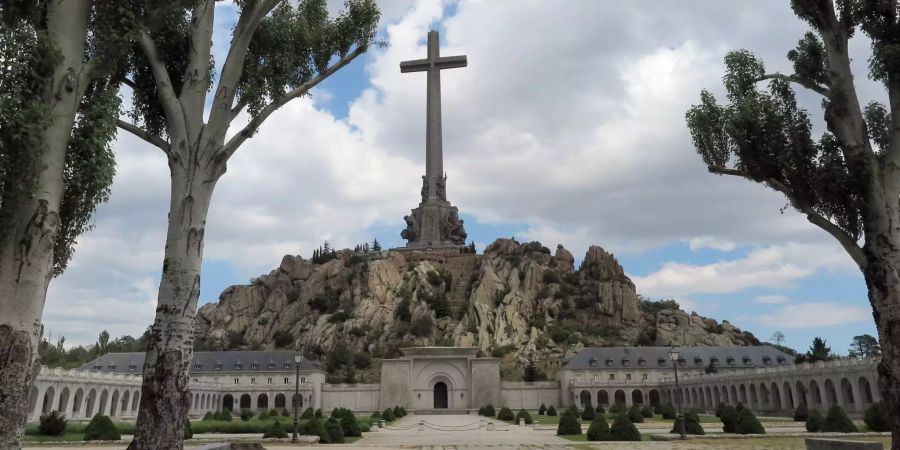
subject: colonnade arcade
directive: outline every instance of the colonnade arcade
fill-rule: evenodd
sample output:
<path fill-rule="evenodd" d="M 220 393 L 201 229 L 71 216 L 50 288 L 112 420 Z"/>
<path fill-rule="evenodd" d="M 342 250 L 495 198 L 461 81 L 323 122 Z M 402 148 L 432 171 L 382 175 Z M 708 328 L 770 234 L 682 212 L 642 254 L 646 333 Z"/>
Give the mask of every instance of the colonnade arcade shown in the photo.
<path fill-rule="evenodd" d="M 661 403 L 662 397 L 660 390 L 656 388 L 648 386 L 638 388 L 634 387 L 617 387 L 598 389 L 595 383 L 589 382 L 573 382 L 568 393 L 567 406 L 577 405 L 581 408 L 588 404 L 594 406 L 601 405 L 605 407 L 618 403 L 624 404 L 629 407 L 636 404 L 641 406 L 646 405 L 655 406 Z"/>
<path fill-rule="evenodd" d="M 714 409 L 719 402 L 734 406 L 739 402 L 755 411 L 784 412 L 791 411 L 804 402 L 808 408 L 824 411 L 836 403 L 849 412 L 860 413 L 872 404 L 881 400 L 877 385 L 877 376 L 874 359 L 849 359 L 775 368 L 753 369 L 724 373 L 687 376 L 680 380 L 680 389 L 676 389 L 674 379 L 665 379 L 661 386 L 664 400 L 676 404 L 680 396 L 685 407 L 704 411 Z"/>

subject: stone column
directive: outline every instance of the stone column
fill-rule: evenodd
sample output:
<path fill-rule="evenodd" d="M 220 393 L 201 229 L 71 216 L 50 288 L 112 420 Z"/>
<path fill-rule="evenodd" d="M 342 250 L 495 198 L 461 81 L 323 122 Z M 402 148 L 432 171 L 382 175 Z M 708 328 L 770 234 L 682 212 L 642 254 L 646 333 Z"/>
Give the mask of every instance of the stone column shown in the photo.
<path fill-rule="evenodd" d="M 864 402 L 860 392 L 858 388 L 858 383 L 854 383 L 849 377 L 848 381 L 850 385 L 852 394 L 853 396 L 854 404 L 853 410 L 856 412 L 863 412 L 865 408 Z M 842 390 L 843 393 L 843 387 Z"/>

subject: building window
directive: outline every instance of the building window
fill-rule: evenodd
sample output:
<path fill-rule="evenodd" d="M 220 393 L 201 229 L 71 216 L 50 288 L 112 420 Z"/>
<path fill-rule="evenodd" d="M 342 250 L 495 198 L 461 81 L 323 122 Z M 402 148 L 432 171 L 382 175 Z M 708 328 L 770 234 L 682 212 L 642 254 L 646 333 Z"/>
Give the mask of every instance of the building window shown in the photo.
<path fill-rule="evenodd" d="M 718 365 L 719 363 L 719 362 L 718 358 L 714 357 L 710 359 L 710 360 L 713 365 Z"/>
<path fill-rule="evenodd" d="M 200 380 L 197 378 L 193 378 L 194 383 L 195 382 L 197 382 Z"/>
<path fill-rule="evenodd" d="M 108 371 L 111 372 L 115 371 L 117 366 L 115 365 L 109 365 L 108 367 Z"/>
<path fill-rule="evenodd" d="M 598 363 L 597 359 L 593 357 L 592 356 L 589 360 L 589 363 L 590 367 L 597 367 Z"/>
<path fill-rule="evenodd" d="M 254 370 L 259 368 L 259 364 L 257 363 L 251 363 L 250 369 Z"/>
<path fill-rule="evenodd" d="M 98 365 L 93 367 L 93 369 L 96 371 L 102 371 L 103 367 L 102 365 Z"/>
<path fill-rule="evenodd" d="M 735 364 L 735 359 L 732 357 L 728 357 L 726 360 L 727 364 L 734 366 Z"/>
<path fill-rule="evenodd" d="M 613 360 L 611 358 L 607 358 L 605 361 L 606 366 L 608 367 L 612 367 L 613 365 Z"/>
<path fill-rule="evenodd" d="M 235 370 L 241 370 L 242 368 L 242 363 L 238 362 L 237 364 L 236 362 L 234 366 Z"/>
<path fill-rule="evenodd" d="M 252 378 L 251 376 L 250 381 L 251 386 L 256 384 L 256 378 Z"/>
<path fill-rule="evenodd" d="M 744 356 L 743 359 L 743 363 L 746 365 L 748 365 L 752 363 L 752 359 L 750 357 Z"/>
<path fill-rule="evenodd" d="M 647 379 L 648 381 L 648 375 L 647 373 L 643 373 L 642 376 L 642 380 L 646 381 Z"/>
<path fill-rule="evenodd" d="M 661 366 L 665 366 L 666 364 L 666 359 L 662 358 L 658 358 L 658 365 Z"/>
<path fill-rule="evenodd" d="M 292 364 L 289 362 L 285 362 L 284 364 L 284 368 L 286 369 L 290 369 L 292 368 Z"/>
<path fill-rule="evenodd" d="M 626 375 L 626 380 L 631 380 L 632 378 L 631 379 L 631 375 L 632 374 L 628 373 Z"/>
<path fill-rule="evenodd" d="M 284 379 L 284 384 L 289 384 L 289 379 L 290 378 L 286 377 Z"/>
<path fill-rule="evenodd" d="M 630 363 L 629 359 L 625 358 L 622 361 L 622 363 L 624 367 L 628 367 Z"/>
<path fill-rule="evenodd" d="M 271 378 L 267 378 L 267 384 L 269 385 L 273 384 L 273 379 Z"/>
<path fill-rule="evenodd" d="M 199 370 L 197 371 L 201 370 L 202 366 L 202 364 L 195 364 L 194 366 L 194 370 Z"/>
<path fill-rule="evenodd" d="M 615 380 L 615 374 L 611 373 L 609 375 L 609 380 Z"/>
<path fill-rule="evenodd" d="M 267 366 L 268 369 L 274 369 L 275 367 L 275 363 L 273 362 L 269 362 Z"/>
<path fill-rule="evenodd" d="M 785 364 L 786 362 L 786 358 L 782 357 L 784 356 L 779 356 L 777 359 L 777 361 L 781 364 Z"/>
<path fill-rule="evenodd" d="M 214 370 L 221 370 L 222 368 L 222 364 L 217 362 L 217 363 L 214 364 Z"/>
<path fill-rule="evenodd" d="M 300 379 L 300 383 L 306 383 L 305 377 L 301 377 Z"/>
<path fill-rule="evenodd" d="M 772 362 L 770 357 L 769 356 L 765 356 L 764 358 L 763 356 L 763 363 L 767 365 L 770 365 Z"/>
<path fill-rule="evenodd" d="M 129 370 L 133 372 L 134 371 L 136 370 L 136 365 L 134 364 L 130 364 L 129 366 Z"/>
<path fill-rule="evenodd" d="M 678 364 L 681 365 L 687 364 L 686 363 L 686 359 L 682 357 L 681 356 L 678 360 Z"/>
<path fill-rule="evenodd" d="M 694 360 L 695 365 L 699 365 L 698 366 L 703 364 L 703 362 L 702 358 L 699 357 L 695 357 Z"/>
<path fill-rule="evenodd" d="M 644 367 L 646 364 L 646 360 L 642 357 L 638 359 L 638 364 L 640 367 Z"/>
<path fill-rule="evenodd" d="M 234 383 L 235 385 L 239 384 L 239 378 L 234 378 Z"/>

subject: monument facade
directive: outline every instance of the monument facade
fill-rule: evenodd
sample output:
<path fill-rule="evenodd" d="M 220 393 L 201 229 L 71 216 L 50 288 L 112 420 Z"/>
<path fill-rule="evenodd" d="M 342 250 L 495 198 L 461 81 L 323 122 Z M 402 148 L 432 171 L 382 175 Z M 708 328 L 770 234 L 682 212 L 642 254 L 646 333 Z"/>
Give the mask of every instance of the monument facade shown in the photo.
<path fill-rule="evenodd" d="M 401 233 L 401 237 L 407 240 L 407 248 L 438 247 L 457 247 L 465 244 L 467 235 L 464 228 L 463 220 L 459 218 L 458 209 L 447 200 L 447 178 L 443 168 L 440 71 L 444 69 L 467 67 L 466 55 L 441 57 L 439 53 L 439 33 L 431 30 L 428 34 L 428 51 L 426 59 L 402 61 L 400 67 L 402 73 L 423 71 L 427 73 L 426 146 L 426 169 L 421 190 L 421 201 L 418 207 L 412 210 L 411 215 L 405 216 L 406 227 Z"/>

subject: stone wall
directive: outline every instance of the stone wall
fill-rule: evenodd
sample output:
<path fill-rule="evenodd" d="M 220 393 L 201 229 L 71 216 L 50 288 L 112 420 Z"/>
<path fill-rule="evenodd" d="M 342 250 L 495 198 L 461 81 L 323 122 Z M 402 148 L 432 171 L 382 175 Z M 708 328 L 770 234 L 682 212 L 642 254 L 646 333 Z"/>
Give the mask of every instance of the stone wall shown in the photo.
<path fill-rule="evenodd" d="M 324 384 L 322 387 L 322 409 L 327 412 L 337 407 L 341 407 L 346 408 L 358 413 L 369 413 L 376 410 L 381 410 L 380 405 L 380 396 L 381 384 Z"/>
<path fill-rule="evenodd" d="M 522 408 L 532 410 L 536 410 L 543 404 L 548 407 L 552 405 L 556 407 L 560 407 L 560 392 L 559 383 L 555 381 L 546 381 L 542 382 L 503 382 L 501 388 L 502 402 L 498 405 L 508 407 L 515 411 Z"/>

